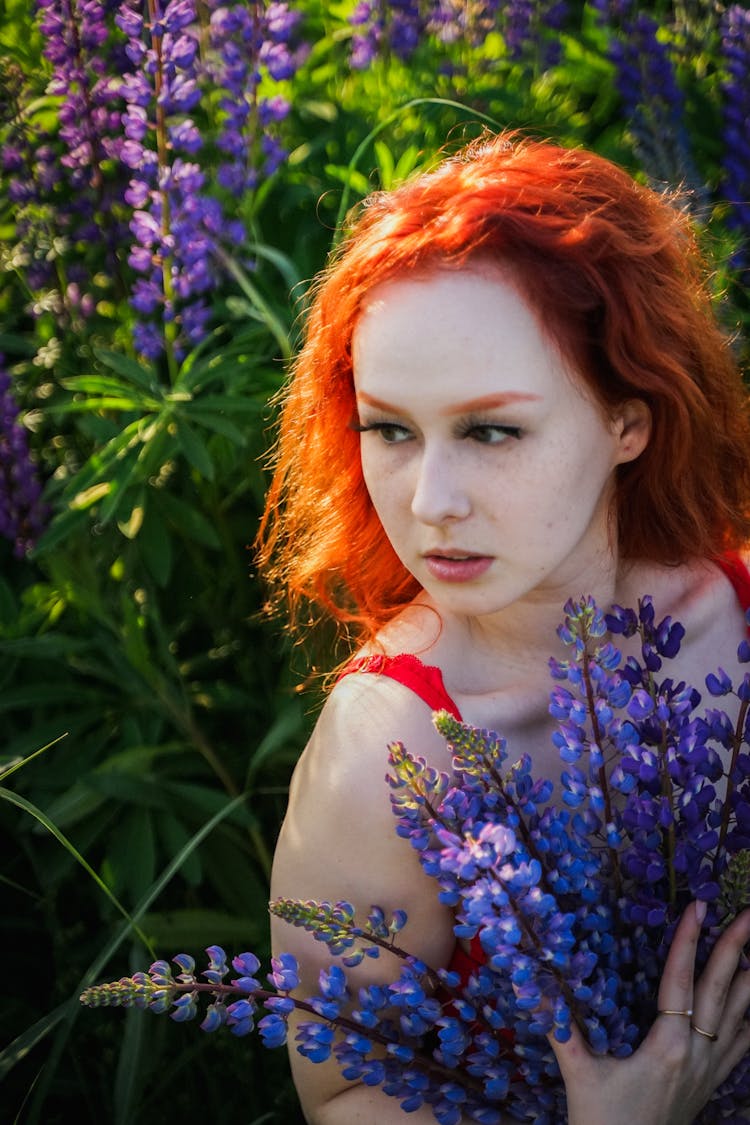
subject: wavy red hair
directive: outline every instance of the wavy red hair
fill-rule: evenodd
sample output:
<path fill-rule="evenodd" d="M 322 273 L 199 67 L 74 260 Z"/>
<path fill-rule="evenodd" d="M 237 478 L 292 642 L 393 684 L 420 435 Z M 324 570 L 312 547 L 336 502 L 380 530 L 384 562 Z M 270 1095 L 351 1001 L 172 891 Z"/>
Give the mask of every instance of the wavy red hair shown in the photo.
<path fill-rule="evenodd" d="M 746 395 L 730 348 L 717 324 L 706 284 L 707 275 L 688 220 L 673 202 L 634 181 L 626 172 L 597 154 L 507 135 L 478 141 L 436 169 L 389 193 L 376 193 L 366 200 L 345 242 L 315 286 L 304 342 L 284 395 L 274 472 L 258 542 L 260 563 L 274 586 L 286 594 L 293 622 L 317 607 L 340 622 L 354 623 L 354 640 L 369 639 L 420 590 L 394 553 L 371 505 L 361 474 L 358 436 L 348 425 L 356 415 L 350 345 L 364 297 L 377 284 L 412 271 L 463 267 L 475 258 L 502 264 L 563 354 L 608 413 L 627 399 L 644 399 L 652 413 L 652 436 L 640 458 L 618 468 L 615 505 L 617 533 L 622 556 L 671 564 L 737 549 L 750 538 L 750 434 Z"/>

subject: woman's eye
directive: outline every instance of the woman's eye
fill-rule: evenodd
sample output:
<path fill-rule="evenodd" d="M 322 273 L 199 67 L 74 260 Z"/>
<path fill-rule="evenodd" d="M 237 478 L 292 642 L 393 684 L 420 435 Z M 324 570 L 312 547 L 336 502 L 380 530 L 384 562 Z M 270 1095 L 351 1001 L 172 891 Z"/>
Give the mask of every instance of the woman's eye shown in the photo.
<path fill-rule="evenodd" d="M 372 432 L 377 433 L 386 444 L 396 444 L 409 440 L 412 436 L 411 432 L 405 427 L 395 423 L 385 422 L 378 422 L 365 425 L 359 425 L 356 427 L 361 433 Z"/>
<path fill-rule="evenodd" d="M 471 426 L 465 435 L 482 444 L 500 444 L 510 438 L 520 439 L 521 429 L 517 427 L 493 424 L 481 424 Z"/>

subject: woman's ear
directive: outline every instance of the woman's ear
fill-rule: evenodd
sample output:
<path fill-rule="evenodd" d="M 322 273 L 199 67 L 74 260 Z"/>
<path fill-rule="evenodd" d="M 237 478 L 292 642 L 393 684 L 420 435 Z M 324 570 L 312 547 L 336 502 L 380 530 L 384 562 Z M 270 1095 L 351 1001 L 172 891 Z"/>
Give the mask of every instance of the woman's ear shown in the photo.
<path fill-rule="evenodd" d="M 650 439 L 652 422 L 650 407 L 641 399 L 631 399 L 620 405 L 614 414 L 614 431 L 618 445 L 616 463 L 621 464 L 633 461 L 644 451 Z"/>

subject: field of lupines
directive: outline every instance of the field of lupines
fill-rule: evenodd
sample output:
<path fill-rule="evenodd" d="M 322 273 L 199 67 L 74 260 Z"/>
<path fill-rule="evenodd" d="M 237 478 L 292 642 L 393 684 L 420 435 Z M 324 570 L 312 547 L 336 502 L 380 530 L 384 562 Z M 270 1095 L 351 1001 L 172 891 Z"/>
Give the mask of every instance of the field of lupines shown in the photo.
<path fill-rule="evenodd" d="M 199 1120 L 210 1114 L 230 1123 L 293 1122 L 297 1113 L 281 1052 L 130 1013 L 79 1013 L 80 988 L 184 948 L 197 956 L 210 943 L 265 952 L 270 858 L 290 772 L 315 710 L 317 680 L 300 695 L 309 667 L 267 617 L 250 550 L 265 486 L 261 459 L 272 429 L 271 397 L 295 348 L 308 282 L 322 264 L 348 208 L 373 187 L 390 185 L 481 131 L 510 125 L 593 147 L 664 187 L 681 187 L 715 261 L 717 301 L 746 356 L 750 311 L 750 13 L 745 6 L 698 0 L 671 3 L 460 0 L 259 3 L 189 0 L 0 0 L 0 700 L 4 736 L 0 754 L 0 919 L 5 969 L 0 1003 L 1 1117 L 17 1122 Z"/>

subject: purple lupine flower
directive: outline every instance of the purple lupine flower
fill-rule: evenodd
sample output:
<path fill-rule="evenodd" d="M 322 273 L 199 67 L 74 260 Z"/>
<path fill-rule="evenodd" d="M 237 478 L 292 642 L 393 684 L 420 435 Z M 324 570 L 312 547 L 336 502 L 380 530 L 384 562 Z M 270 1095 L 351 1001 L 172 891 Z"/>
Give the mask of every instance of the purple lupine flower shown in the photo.
<path fill-rule="evenodd" d="M 170 0 L 155 5 L 151 20 L 145 22 L 138 7 L 124 0 L 115 21 L 127 37 L 126 53 L 137 69 L 125 76 L 119 89 L 127 105 L 123 117 L 125 138 L 119 155 L 133 175 L 124 198 L 134 209 L 129 226 L 134 239 L 128 262 L 139 275 L 132 289 L 131 304 L 140 317 L 133 334 L 137 350 L 147 358 L 156 359 L 165 351 L 165 330 L 177 357 L 204 337 L 210 313 L 204 297 L 216 281 L 215 252 L 223 225 L 218 205 L 205 194 L 205 175 L 194 159 L 202 147 L 201 135 L 189 115 L 200 99 L 197 28 L 193 0 Z"/>
<path fill-rule="evenodd" d="M 721 48 L 726 77 L 722 85 L 724 103 L 723 120 L 724 152 L 722 158 L 723 179 L 722 184 L 723 194 L 732 207 L 726 219 L 728 226 L 740 234 L 742 241 L 734 258 L 735 264 L 745 269 L 750 268 L 750 137 L 748 126 L 750 115 L 750 11 L 735 3 L 724 12 L 721 23 Z"/>
<path fill-rule="evenodd" d="M 670 46 L 659 38 L 660 24 L 651 14 L 635 7 L 632 1 L 610 0 L 609 4 L 596 4 L 601 13 L 612 21 L 614 32 L 610 38 L 609 56 L 616 66 L 615 82 L 641 164 L 652 178 L 663 182 L 684 184 L 690 189 L 692 206 L 698 213 L 705 207 L 707 196 L 705 184 L 694 164 L 685 119 L 685 97 L 677 81 L 675 61 Z"/>
<path fill-rule="evenodd" d="M 350 17 L 350 22 L 356 30 L 351 38 L 350 63 L 353 69 L 365 69 L 377 56 L 392 52 L 397 58 L 406 61 L 413 55 L 429 24 L 430 16 L 422 13 L 418 0 L 391 0 L 387 4 L 374 0 L 361 0 Z"/>
<path fill-rule="evenodd" d="M 237 1035 L 251 1030 L 260 1004 L 272 1015 L 257 1022 L 266 1046 L 284 1042 L 288 1015 L 296 1007 L 321 1019 L 299 1024 L 297 1049 L 316 1063 L 334 1057 L 345 1079 L 379 1087 L 409 1112 L 428 1105 L 437 1121 L 452 1125 L 465 1118 L 496 1125 L 504 1115 L 545 1122 L 565 1117 L 565 1093 L 546 1035 L 565 1042 L 575 1019 L 594 1052 L 623 1058 L 631 1055 L 655 1018 L 657 982 L 681 911 L 695 897 L 709 904 L 696 959 L 700 968 L 722 928 L 750 899 L 750 759 L 747 722 L 736 733 L 726 713 L 710 710 L 696 717 L 699 695 L 691 686 L 654 675 L 679 650 L 683 628 L 668 617 L 658 622 L 650 597 L 633 612 L 614 609 L 612 620 L 620 632 L 640 636 L 641 652 L 626 663 L 603 635 L 604 619 L 590 599 L 568 606 L 560 636 L 572 651 L 572 660 L 555 662 L 551 712 L 575 735 L 578 763 L 563 772 L 563 802 L 552 805 L 552 782 L 533 778 L 528 754 L 509 767 L 507 745 L 498 735 L 461 724 L 445 711 L 433 717 L 452 754 L 453 777 L 428 765 L 397 743 L 390 747 L 392 801 L 399 833 L 418 849 L 423 870 L 438 881 L 438 899 L 455 910 L 457 938 L 478 938 L 486 956 L 463 985 L 457 973 L 433 970 L 387 940 L 404 921 L 371 906 L 366 925 L 357 925 L 353 905 L 280 900 L 270 905 L 274 914 L 313 933 L 346 963 L 353 942 L 362 937 L 403 958 L 398 980 L 354 990 L 337 964 L 320 973 L 318 993 L 303 1000 L 265 991 L 253 977 L 248 996 L 226 1008 L 226 1022 Z M 212 992 L 216 1004 L 248 982 L 195 984 L 192 962 L 175 959 L 183 970 L 176 983 L 166 962 L 158 962 L 144 975 L 87 990 L 82 1000 L 90 1004 L 134 1004 L 191 1018 L 198 991 Z M 723 1119 L 743 1121 L 750 1090 L 750 1056 L 740 1062 L 697 1119 L 703 1125 Z M 278 988 L 297 982 L 296 962 L 282 954 L 267 979 Z M 256 974 L 258 958 L 246 953 L 232 961 L 238 972 Z M 720 669 L 710 679 L 722 695 L 739 693 Z M 210 971 L 227 963 L 222 949 L 210 947 Z M 208 1031 L 223 1017 L 212 1010 L 204 1023 Z M 618 761 L 609 777 L 603 769 L 605 757 Z M 717 782 L 725 782 L 724 802 L 717 799 Z M 431 991 L 439 981 L 448 997 Z M 613 788 L 621 799 L 608 805 Z M 576 797 L 567 808 L 565 792 Z"/>
<path fill-rule="evenodd" d="M 533 36 L 534 14 L 534 0 L 512 0 L 505 6 L 504 17 L 504 36 L 510 57 L 515 60 L 521 57 L 527 44 Z"/>
<path fill-rule="evenodd" d="M 20 559 L 33 547 L 46 523 L 47 510 L 41 498 L 42 489 L 36 466 L 30 456 L 26 430 L 19 422 L 19 410 L 12 393 L 12 380 L 0 355 L 0 534 L 12 543 L 15 556 Z"/>
<path fill-rule="evenodd" d="M 6 166 L 10 163 L 9 196 L 16 204 L 16 237 L 29 259 L 25 277 L 35 297 L 40 290 L 58 290 L 60 297 L 56 317 L 67 326 L 76 325 L 97 306 L 92 293 L 100 288 L 105 271 L 89 271 L 80 259 L 80 245 L 98 243 L 114 264 L 122 230 L 111 202 L 121 196 L 116 172 L 102 170 L 105 157 L 117 156 L 119 121 L 116 86 L 106 72 L 119 61 L 110 41 L 109 17 L 114 0 L 35 0 L 42 41 L 42 53 L 51 70 L 44 91 L 58 101 L 55 129 L 40 131 L 29 113 L 22 110 L 19 94 L 11 92 L 17 103 Z M 72 303 L 69 282 L 75 282 L 79 299 Z M 26 110 L 38 89 L 25 91 Z M 38 302 L 33 301 L 29 309 L 34 316 Z"/>
<path fill-rule="evenodd" d="M 223 115 L 217 145 L 226 158 L 219 166 L 217 180 L 222 187 L 237 194 L 256 188 L 261 180 L 273 174 L 289 153 L 277 133 L 277 126 L 289 115 L 291 103 L 280 93 L 265 95 L 265 83 L 287 81 L 293 77 L 307 54 L 307 45 L 296 40 L 302 15 L 285 2 L 272 2 L 266 6 L 256 3 L 249 6 L 237 3 L 231 6 L 214 7 L 210 20 L 210 40 L 218 58 L 213 71 L 214 82 L 224 93 L 219 104 Z"/>

